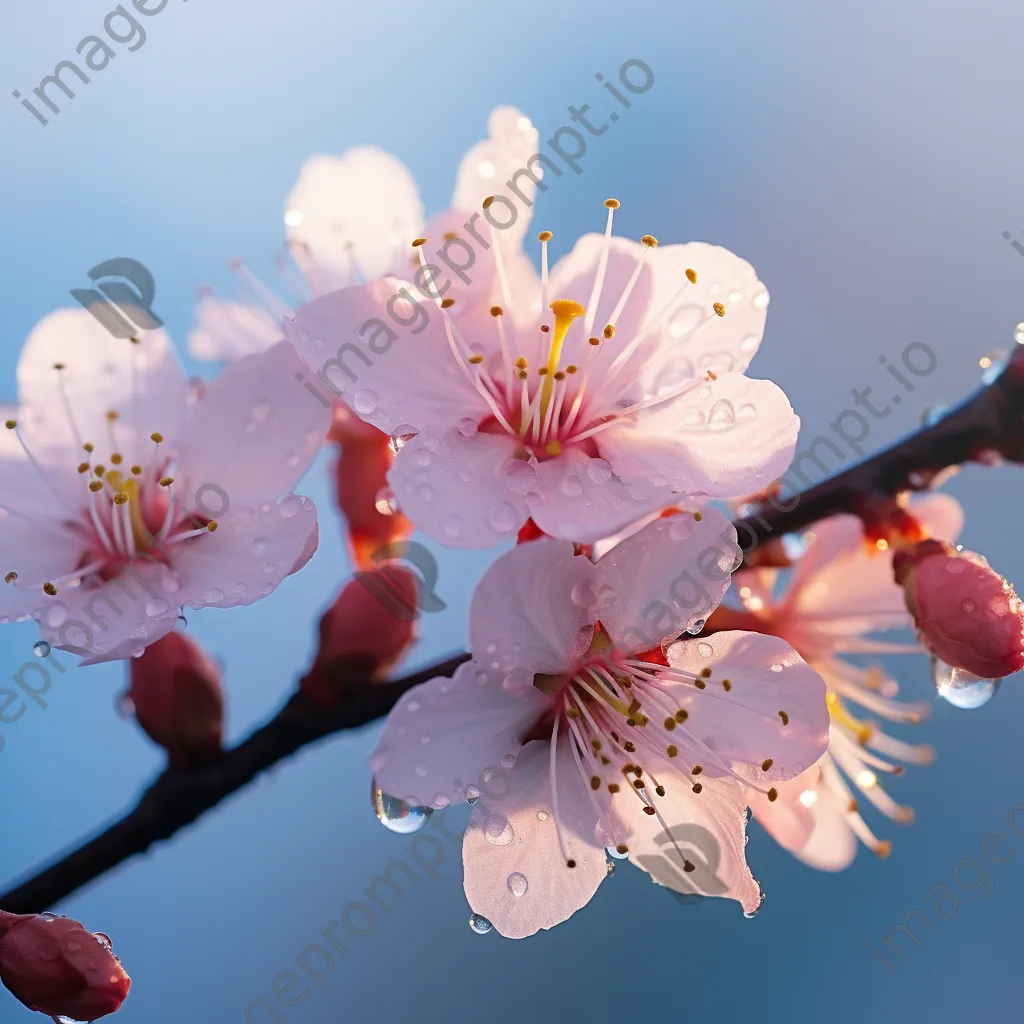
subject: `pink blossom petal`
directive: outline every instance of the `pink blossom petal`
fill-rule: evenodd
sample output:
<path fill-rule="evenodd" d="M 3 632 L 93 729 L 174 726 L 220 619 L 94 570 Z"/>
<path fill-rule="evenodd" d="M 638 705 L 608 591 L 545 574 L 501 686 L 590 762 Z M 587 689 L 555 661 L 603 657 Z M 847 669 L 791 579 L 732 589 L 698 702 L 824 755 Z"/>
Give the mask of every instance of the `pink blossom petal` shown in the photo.
<path fill-rule="evenodd" d="M 317 512 L 312 500 L 296 495 L 288 495 L 276 503 L 249 509 L 237 508 L 221 519 L 216 532 L 183 543 L 187 548 L 175 559 L 174 569 L 181 587 L 173 596 L 179 603 L 198 608 L 210 606 L 224 608 L 252 604 L 273 592 L 306 556 L 310 542 L 317 530 Z"/>
<path fill-rule="evenodd" d="M 226 492 L 231 505 L 238 507 L 262 504 L 292 490 L 317 455 L 331 421 L 331 408 L 309 393 L 294 379 L 302 366 L 291 344 L 282 341 L 265 353 L 253 355 L 228 365 L 210 384 L 187 427 L 180 449 L 180 464 L 188 479 L 188 494 L 209 484 Z M 217 509 L 218 498 L 203 499 L 208 507 Z"/>
<path fill-rule="evenodd" d="M 537 187 L 526 174 L 517 177 L 516 184 L 526 199 L 519 198 L 507 183 L 537 151 L 538 132 L 527 117 L 514 107 L 503 106 L 492 110 L 488 123 L 488 138 L 471 147 L 459 166 L 452 202 L 454 208 L 469 212 L 480 212 L 483 199 L 496 194 L 506 196 L 517 214 L 513 220 L 512 211 L 502 203 L 496 208 L 495 221 L 499 223 L 512 222 L 508 228 L 497 233 L 503 248 L 514 249 L 522 240 L 530 224 Z M 480 230 L 487 238 L 487 224 L 480 222 Z M 543 168 L 535 163 L 538 175 L 543 176 Z"/>
<path fill-rule="evenodd" d="M 35 455 L 46 465 L 66 466 L 73 476 L 82 443 L 91 442 L 96 446 L 96 460 L 106 462 L 116 449 L 128 463 L 146 463 L 153 449 L 150 434 L 157 430 L 172 442 L 178 438 L 185 414 L 187 384 L 168 335 L 161 329 L 139 332 L 140 344 L 114 337 L 87 311 L 67 309 L 50 314 L 35 326 L 23 348 L 17 369 L 20 400 L 19 423 Z M 58 389 L 58 371 L 75 421 L 72 425 Z M 80 498 L 80 480 L 68 479 L 71 497 Z M 107 413 L 115 411 L 119 416 L 112 433 Z M 61 372 L 53 369 L 56 362 L 66 366 Z"/>
<path fill-rule="evenodd" d="M 746 801 L 739 783 L 726 779 L 706 779 L 699 794 L 694 794 L 686 783 L 666 784 L 666 796 L 655 801 L 661 817 L 644 815 L 640 801 L 631 801 L 627 806 L 626 817 L 634 832 L 628 841 L 630 861 L 648 873 L 653 880 L 679 893 L 723 897 L 738 900 L 746 913 L 757 911 L 762 899 L 759 886 L 751 874 L 745 858 L 746 828 Z M 685 860 L 694 865 L 694 871 L 684 871 Z"/>
<path fill-rule="evenodd" d="M 587 650 L 593 635 L 593 606 L 588 599 L 600 578 L 596 568 L 586 557 L 574 555 L 572 543 L 544 538 L 520 545 L 498 558 L 489 568 L 475 590 L 470 607 L 470 648 L 474 657 L 488 668 L 506 672 L 519 667 L 534 673 L 555 673 L 566 670 L 571 660 Z"/>
<path fill-rule="evenodd" d="M 810 532 L 813 539 L 797 564 L 786 591 L 790 613 L 799 620 L 805 616 L 816 631 L 847 637 L 905 625 L 908 619 L 902 591 L 894 582 L 891 553 L 870 547 L 858 516 L 834 516 L 815 525 Z M 908 511 L 917 518 L 931 535 L 946 540 L 954 540 L 962 528 L 963 512 L 956 500 L 943 494 L 931 494 L 912 504 Z"/>
<path fill-rule="evenodd" d="M 720 512 L 711 508 L 702 512 L 699 522 L 690 512 L 655 520 L 605 554 L 597 564 L 599 576 L 596 614 L 620 651 L 632 653 L 653 649 L 665 638 L 679 635 L 693 620 L 707 618 L 727 591 L 740 552 L 735 530 Z"/>
<path fill-rule="evenodd" d="M 783 392 L 773 382 L 750 379 L 737 374 L 725 374 L 676 399 L 643 413 L 634 421 L 605 430 L 595 436 L 601 453 L 620 477 L 628 482 L 662 478 L 675 490 L 721 498 L 737 497 L 764 488 L 783 473 L 793 458 L 800 422 Z"/>
<path fill-rule="evenodd" d="M 811 808 L 815 827 L 805 844 L 792 851 L 797 858 L 812 868 L 827 871 L 841 871 L 853 864 L 857 851 L 857 839 L 847 820 L 843 810 L 833 798 L 821 797 Z"/>
<path fill-rule="evenodd" d="M 180 603 L 175 595 L 165 593 L 160 586 L 160 577 L 151 565 L 138 559 L 132 569 L 98 587 L 59 588 L 57 595 L 40 608 L 42 615 L 39 622 L 41 635 L 54 647 L 81 656 L 83 665 L 126 659 L 173 630 L 180 611 Z"/>
<path fill-rule="evenodd" d="M 801 794 L 814 791 L 820 772 L 816 764 L 788 781 L 780 781 L 776 786 L 778 797 L 773 803 L 765 794 L 755 790 L 747 789 L 745 794 L 754 817 L 779 844 L 792 852 L 800 849 L 806 845 L 815 829 L 814 804 L 807 806 L 800 799 Z"/>
<path fill-rule="evenodd" d="M 563 922 L 590 900 L 607 874 L 605 849 L 595 840 L 596 817 L 567 744 L 558 744 L 556 767 L 558 807 L 557 829 L 549 762 L 550 744 L 534 740 L 523 747 L 508 778 L 508 795 L 503 799 L 490 799 L 485 794 L 474 808 L 463 842 L 464 882 L 466 897 L 473 911 L 489 919 L 500 934 L 508 938 L 523 938 Z M 565 847 L 564 853 L 558 839 L 559 830 Z M 569 857 L 576 865 L 567 867 Z"/>
<path fill-rule="evenodd" d="M 9 512 L 0 511 L 0 617 L 11 619 L 30 614 L 38 608 L 44 608 L 51 599 L 42 590 L 43 583 L 65 576 L 77 567 L 82 551 L 82 543 L 54 524 L 43 519 L 28 520 Z M 0 477 L 6 484 L 12 479 L 6 473 L 9 463 L 0 460 Z M 4 582 L 4 577 L 11 571 L 18 573 L 17 585 Z M 51 505 L 56 501 L 51 497 Z"/>
<path fill-rule="evenodd" d="M 649 258 L 654 282 L 649 314 L 655 322 L 644 349 L 648 361 L 642 373 L 646 387 L 655 393 L 698 378 L 710 370 L 718 374 L 744 372 L 760 345 L 767 315 L 768 293 L 751 265 L 727 249 L 700 241 L 660 247 Z M 716 301 L 726 307 L 726 316 L 707 319 Z M 688 268 L 697 271 L 697 282 L 689 284 L 685 272 Z"/>
<path fill-rule="evenodd" d="M 375 146 L 356 146 L 339 156 L 319 155 L 308 159 L 285 203 L 289 239 L 293 245 L 305 246 L 317 267 L 320 288 L 345 287 L 360 279 L 360 274 L 369 280 L 387 272 L 396 254 L 420 234 L 424 211 L 415 182 L 405 166 L 396 158 Z"/>
<path fill-rule="evenodd" d="M 673 644 L 666 653 L 671 666 L 698 677 L 706 667 L 712 669 L 702 689 L 689 682 L 664 684 L 680 707 L 690 713 L 678 742 L 681 757 L 698 759 L 706 772 L 714 776 L 726 774 L 730 765 L 756 766 L 755 776 L 764 787 L 798 775 L 820 758 L 828 746 L 829 722 L 823 679 L 785 641 L 773 636 L 741 631 L 725 631 Z M 773 764 L 763 772 L 760 765 L 771 757 Z"/>
<path fill-rule="evenodd" d="M 455 426 L 462 418 L 484 419 L 491 411 L 457 363 L 449 345 L 441 312 L 433 303 L 418 296 L 413 285 L 385 277 L 368 285 L 348 288 L 324 296 L 299 308 L 295 320 L 284 323 L 286 333 L 312 371 L 364 419 L 390 434 L 403 424 L 417 428 Z M 388 302 L 398 318 L 410 321 L 403 327 L 388 312 Z"/>
<path fill-rule="evenodd" d="M 526 502 L 509 486 L 504 469 L 505 463 L 514 462 L 517 467 L 527 465 L 512 458 L 518 444 L 508 435 L 478 432 L 467 438 L 456 430 L 447 432 L 443 440 L 420 434 L 407 443 L 394 462 L 387 478 L 402 511 L 426 535 L 448 547 L 477 548 L 489 547 L 514 537 L 528 517 Z"/>
<path fill-rule="evenodd" d="M 502 674 L 488 671 L 474 661 L 461 665 L 451 678 L 437 677 L 412 689 L 402 697 L 388 716 L 381 736 L 368 762 L 378 785 L 386 793 L 417 805 L 437 807 L 466 800 L 475 786 L 478 792 L 504 789 L 500 777 L 489 789 L 484 777 L 489 768 L 504 777 L 503 761 L 514 757 L 521 748 L 520 737 L 542 713 L 548 700 L 535 688 L 515 696 L 502 689 Z"/>
<path fill-rule="evenodd" d="M 187 340 L 189 353 L 196 359 L 225 362 L 230 362 L 251 354 L 265 351 L 282 338 L 282 329 L 275 319 L 255 305 L 219 299 L 206 295 L 199 301 L 194 312 L 194 323 Z"/>
<path fill-rule="evenodd" d="M 647 513 L 662 509 L 680 497 L 667 488 L 653 486 L 649 480 L 636 480 L 631 487 L 614 475 L 608 462 L 600 458 L 592 458 L 579 447 L 573 446 L 558 457 L 540 463 L 536 468 L 536 485 L 526 496 L 531 515 L 538 527 L 548 535 L 585 542 L 594 542 L 622 529 Z"/>

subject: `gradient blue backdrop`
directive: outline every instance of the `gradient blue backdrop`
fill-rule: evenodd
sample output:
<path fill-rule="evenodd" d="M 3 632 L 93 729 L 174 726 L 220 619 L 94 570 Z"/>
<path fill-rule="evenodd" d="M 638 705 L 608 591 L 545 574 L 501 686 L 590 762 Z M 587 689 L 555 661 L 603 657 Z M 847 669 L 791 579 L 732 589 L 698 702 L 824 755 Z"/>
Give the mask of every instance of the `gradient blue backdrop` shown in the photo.
<path fill-rule="evenodd" d="M 873 425 L 872 450 L 911 428 L 926 405 L 959 399 L 976 385 L 981 354 L 1011 345 L 1013 326 L 1024 317 L 1024 261 L 1001 236 L 1008 229 L 1024 240 L 1020 66 L 1024 13 L 1004 2 L 714 3 L 519 0 L 515 5 L 309 0 L 175 0 L 146 23 L 146 45 L 119 56 L 44 129 L 9 94 L 28 91 L 115 7 L 101 0 L 3 0 L 0 120 L 0 397 L 12 397 L 18 347 L 35 321 L 61 304 L 97 261 L 125 254 L 145 261 L 158 279 L 157 309 L 183 342 L 198 282 L 228 283 L 227 259 L 241 254 L 262 273 L 281 238 L 281 203 L 306 157 L 371 141 L 397 154 L 415 173 L 429 210 L 447 202 L 460 154 L 482 135 L 490 108 L 509 102 L 529 113 L 545 138 L 567 121 L 568 104 L 612 110 L 593 76 L 639 57 L 655 71 L 655 84 L 583 157 L 583 174 L 553 181 L 534 223 L 553 230 L 560 253 L 578 233 L 599 228 L 606 195 L 622 199 L 622 232 L 721 242 L 752 261 L 773 294 L 766 341 L 753 369 L 783 385 L 813 438 L 850 402 L 849 387 L 886 386 L 878 355 L 895 359 L 910 340 L 926 341 L 940 365 L 892 416 Z M 627 865 L 564 927 L 519 943 L 469 931 L 457 848 L 447 843 L 439 880 L 419 885 L 366 939 L 353 939 L 328 985 L 286 1013 L 289 1024 L 353 1021 L 675 1020 L 854 1024 L 866 1020 L 1005 1020 L 1019 1017 L 1019 917 L 1024 888 L 1024 851 L 994 870 L 993 894 L 967 904 L 891 975 L 860 944 L 878 939 L 937 883 L 1024 794 L 1019 739 L 1024 697 L 1014 679 L 985 710 L 964 714 L 940 703 L 918 736 L 938 746 L 939 762 L 893 783 L 891 792 L 919 812 L 912 830 L 878 825 L 896 844 L 888 863 L 862 851 L 852 869 L 836 877 L 806 870 L 752 825 L 748 856 L 768 898 L 754 921 L 723 900 L 683 908 Z M 317 745 L 243 792 L 186 832 L 56 908 L 111 934 L 135 982 L 122 1022 L 233 1022 L 391 859 L 404 856 L 409 842 L 382 830 L 369 810 L 365 758 L 378 733 L 371 728 Z M 162 759 L 145 738 L 111 711 L 125 671 L 118 665 L 70 671 L 50 691 L 50 705 L 5 728 L 0 765 L 0 881 L 11 881 L 126 808 Z M 321 462 L 303 485 L 323 511 L 322 547 L 307 569 L 252 609 L 190 615 L 189 629 L 227 664 L 230 736 L 242 736 L 280 703 L 311 652 L 314 619 L 349 570 Z M 1024 584 L 1019 537 L 1022 479 L 1014 468 L 965 471 L 948 486 L 969 511 L 965 541 Z M 450 610 L 429 618 L 411 665 L 463 646 L 465 603 L 490 554 L 442 554 L 440 591 Z M 15 625 L 0 630 L 0 679 L 29 657 L 33 630 Z M 929 696 L 924 659 L 908 659 L 900 674 L 907 695 Z M 33 1017 L 0 991 L 0 1021 L 21 1024 Z"/>

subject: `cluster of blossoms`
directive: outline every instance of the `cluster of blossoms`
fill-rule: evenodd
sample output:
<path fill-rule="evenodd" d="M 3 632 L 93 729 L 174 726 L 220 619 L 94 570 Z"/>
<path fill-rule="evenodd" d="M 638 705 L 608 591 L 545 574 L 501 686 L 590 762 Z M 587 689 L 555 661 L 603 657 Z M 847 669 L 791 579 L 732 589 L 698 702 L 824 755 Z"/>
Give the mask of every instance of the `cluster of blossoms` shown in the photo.
<path fill-rule="evenodd" d="M 735 528 L 711 503 L 767 493 L 793 457 L 800 422 L 777 385 L 745 375 L 763 336 L 769 295 L 750 265 L 721 246 L 615 236 L 617 199 L 606 200 L 604 232 L 583 237 L 550 267 L 551 231 L 538 232 L 540 274 L 523 248 L 541 176 L 528 160 L 538 133 L 519 111 L 502 107 L 460 167 L 451 207 L 427 221 L 413 181 L 397 160 L 371 147 L 309 161 L 286 203 L 287 255 L 280 266 L 300 298 L 294 309 L 236 262 L 244 294 L 234 301 L 203 294 L 189 342 L 193 355 L 228 363 L 211 383 L 187 380 L 162 329 L 117 342 L 86 311 L 54 313 L 33 330 L 19 362 L 19 400 L 0 439 L 4 502 L 0 509 L 0 621 L 36 619 L 46 644 L 97 662 L 133 658 L 126 703 L 175 768 L 196 765 L 220 752 L 224 703 L 218 667 L 176 626 L 184 608 L 229 607 L 262 599 L 311 558 L 319 539 L 316 508 L 293 490 L 326 440 L 337 445 L 336 492 L 359 577 L 344 588 L 321 622 L 319 656 L 300 686 L 303 700 L 324 710 L 344 698 L 339 675 L 381 679 L 414 641 L 413 624 L 366 597 L 378 586 L 415 608 L 417 579 L 379 556 L 418 530 L 445 546 L 482 549 L 517 541 L 488 568 L 471 601 L 468 662 L 407 692 L 392 710 L 370 762 L 380 801 L 421 810 L 474 804 L 464 844 L 465 888 L 477 928 L 520 938 L 560 923 L 586 903 L 609 872 L 607 854 L 629 861 L 677 892 L 735 899 L 751 915 L 764 897 L 745 860 L 748 809 L 783 846 L 811 866 L 836 871 L 853 861 L 858 839 L 883 856 L 890 850 L 860 812 L 861 797 L 895 822 L 913 818 L 877 782 L 931 758 L 931 749 L 889 736 L 868 714 L 906 725 L 921 722 L 927 707 L 898 701 L 896 682 L 845 657 L 928 650 L 950 697 L 966 702 L 1024 663 L 1024 612 L 1012 588 L 979 557 L 954 546 L 963 515 L 951 498 L 895 499 L 884 515 L 837 515 L 804 534 L 800 556 L 746 566 Z M 0 977 L 28 1006 L 97 1017 L 119 1007 L 128 977 L 105 961 L 77 987 L 77 959 L 52 959 L 43 946 L 79 924 L 0 914 Z M 920 644 L 899 646 L 869 636 L 914 619 Z M 523 205 L 492 193 L 504 181 Z"/>

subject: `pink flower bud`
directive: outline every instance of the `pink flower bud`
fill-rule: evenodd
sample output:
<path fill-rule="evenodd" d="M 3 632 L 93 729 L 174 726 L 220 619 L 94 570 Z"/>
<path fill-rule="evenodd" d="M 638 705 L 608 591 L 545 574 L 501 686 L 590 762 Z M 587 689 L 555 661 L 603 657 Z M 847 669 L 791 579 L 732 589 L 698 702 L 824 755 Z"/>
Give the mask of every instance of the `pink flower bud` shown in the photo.
<path fill-rule="evenodd" d="M 79 922 L 49 914 L 20 916 L 0 913 L 0 981 L 29 1009 L 46 1015 L 81 1021 L 92 1021 L 118 1011 L 129 993 L 131 982 L 105 935 L 89 933 Z"/>
<path fill-rule="evenodd" d="M 185 765 L 221 749 L 223 701 L 219 670 L 207 655 L 189 637 L 173 631 L 145 649 L 142 656 L 131 661 L 129 697 L 134 705 L 136 719 L 152 740 L 167 750 L 171 765 Z"/>
<path fill-rule="evenodd" d="M 903 587 L 907 607 L 914 619 L 924 644 L 942 661 L 985 679 L 998 679 L 1024 668 L 1024 609 L 1011 584 L 992 569 L 984 558 L 971 552 L 960 552 L 945 542 L 927 540 L 896 553 L 893 562 L 896 581 Z"/>
<path fill-rule="evenodd" d="M 329 705 L 337 700 L 339 682 L 354 673 L 381 679 L 405 652 L 415 635 L 415 623 L 418 613 L 418 591 L 415 575 L 397 565 L 385 565 L 374 570 L 360 573 L 345 586 L 335 602 L 324 615 L 320 624 L 320 646 L 314 667 L 302 682 L 302 690 L 315 701 Z"/>

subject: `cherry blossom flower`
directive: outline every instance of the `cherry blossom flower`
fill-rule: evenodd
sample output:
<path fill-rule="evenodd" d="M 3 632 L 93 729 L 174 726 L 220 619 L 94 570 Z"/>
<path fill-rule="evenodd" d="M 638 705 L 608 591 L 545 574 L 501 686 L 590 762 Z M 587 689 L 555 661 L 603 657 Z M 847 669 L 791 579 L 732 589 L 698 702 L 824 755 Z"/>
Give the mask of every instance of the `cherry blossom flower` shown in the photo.
<path fill-rule="evenodd" d="M 488 547 L 512 536 L 529 517 L 549 536 L 594 541 L 685 496 L 733 497 L 769 483 L 788 466 L 800 423 L 779 387 L 742 375 L 761 340 L 769 296 L 750 265 L 723 248 L 701 243 L 660 247 L 651 235 L 636 244 L 611 233 L 617 200 L 609 200 L 605 235 L 584 235 L 569 255 L 548 272 L 548 232 L 540 232 L 542 280 L 534 296 L 516 296 L 499 259 L 496 267 L 505 301 L 487 310 L 429 269 L 424 237 L 413 242 L 438 302 L 419 301 L 415 286 L 392 276 L 312 300 L 285 322 L 285 330 L 311 368 L 362 417 L 390 434 L 402 448 L 388 478 L 402 511 L 427 535 L 452 547 Z M 488 251 L 501 252 L 495 229 Z"/>
<path fill-rule="evenodd" d="M 295 391 L 296 354 L 287 342 L 231 365 L 209 385 L 189 386 L 164 331 L 145 332 L 131 342 L 113 339 L 87 312 L 66 310 L 43 319 L 30 334 L 19 363 L 20 407 L 0 436 L 0 472 L 6 487 L 0 512 L 0 562 L 7 584 L 0 588 L 0 622 L 34 617 L 49 644 L 84 656 L 84 664 L 126 658 L 169 633 L 184 606 L 224 608 L 253 603 L 266 596 L 311 557 L 318 540 L 316 510 L 310 501 L 291 492 L 318 451 L 330 418 L 329 409 Z"/>
<path fill-rule="evenodd" d="M 284 204 L 287 258 L 277 260 L 281 290 L 304 300 L 390 273 L 413 275 L 420 264 L 414 257 L 410 267 L 408 240 L 424 232 L 437 239 L 461 231 L 463 222 L 497 186 L 523 166 L 536 149 L 537 132 L 528 118 L 512 106 L 496 108 L 489 117 L 488 137 L 470 148 L 460 164 L 450 207 L 424 222 L 424 207 L 412 175 L 397 158 L 374 146 L 356 146 L 340 156 L 316 155 L 307 161 Z M 291 311 L 285 300 L 259 280 L 240 260 L 232 261 L 241 292 L 237 299 L 220 299 L 208 288 L 203 288 L 188 341 L 190 353 L 198 359 L 228 361 L 268 348 L 282 337 L 280 323 Z M 536 270 L 520 249 L 530 218 L 525 212 L 513 230 L 501 233 L 501 255 L 506 277 L 524 293 L 535 294 Z M 493 252 L 475 254 L 470 290 L 486 306 L 499 299 Z M 518 187 L 531 204 L 537 189 L 532 178 L 524 177 Z M 450 242 L 452 262 L 466 263 L 465 243 Z"/>
<path fill-rule="evenodd" d="M 807 547 L 779 593 L 780 570 L 768 567 L 739 573 L 736 581 L 739 595 L 753 627 L 786 639 L 826 681 L 831 722 L 827 755 L 797 778 L 778 786 L 780 799 L 770 804 L 758 793 L 750 793 L 752 813 L 780 843 L 809 865 L 824 870 L 842 870 L 854 860 L 858 839 L 881 856 L 889 854 L 891 843 L 877 838 L 859 811 L 862 798 L 891 820 L 906 824 L 914 820 L 911 808 L 898 805 L 879 784 L 879 775 L 901 775 L 905 764 L 928 765 L 935 756 L 930 746 L 910 744 L 886 734 L 877 722 L 858 717 L 863 712 L 900 724 L 919 724 L 928 713 L 928 704 L 897 701 L 898 685 L 877 668 L 863 669 L 842 658 L 844 654 L 919 652 L 920 648 L 874 640 L 866 634 L 909 625 L 900 589 L 894 582 L 888 541 L 865 537 L 861 521 L 853 515 L 825 519 L 804 536 Z M 933 493 L 908 509 L 926 533 L 954 539 L 962 527 L 963 513 L 954 498 Z"/>
<path fill-rule="evenodd" d="M 825 749 L 828 722 L 822 680 L 782 639 L 737 631 L 672 643 L 647 649 L 647 635 L 672 607 L 681 614 L 709 613 L 726 591 L 736 549 L 735 534 L 717 511 L 659 519 L 593 564 L 569 543 L 547 537 L 520 545 L 496 560 L 475 591 L 470 612 L 470 660 L 450 678 L 436 678 L 404 695 L 392 712 L 369 763 L 380 788 L 410 803 L 438 808 L 464 799 L 476 804 L 463 845 L 466 893 L 472 908 L 508 937 L 523 937 L 562 922 L 588 901 L 607 874 L 605 850 L 609 845 L 674 889 L 736 899 L 751 914 L 762 897 L 744 859 L 746 811 L 743 785 L 775 797 L 776 785 L 814 763 Z M 715 872 L 695 864 L 674 841 L 678 862 L 670 866 L 662 843 L 682 824 L 710 832 L 722 853 Z M 687 584 L 697 571 L 708 581 L 699 594 Z M 711 572 L 704 552 L 717 552 Z"/>

